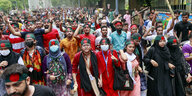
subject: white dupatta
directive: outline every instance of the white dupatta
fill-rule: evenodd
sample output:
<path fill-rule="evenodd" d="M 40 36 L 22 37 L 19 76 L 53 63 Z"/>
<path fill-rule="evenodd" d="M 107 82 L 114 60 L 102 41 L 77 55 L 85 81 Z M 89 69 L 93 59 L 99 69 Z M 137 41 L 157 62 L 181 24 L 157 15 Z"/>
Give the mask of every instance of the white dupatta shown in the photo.
<path fill-rule="evenodd" d="M 127 68 L 131 78 L 132 78 L 132 79 L 135 85 L 135 83 L 136 83 L 134 79 L 134 72 L 132 71 L 134 71 L 132 67 L 132 61 L 136 59 L 136 56 L 133 52 L 131 55 L 126 52 L 125 53 L 128 59 L 127 62 Z"/>

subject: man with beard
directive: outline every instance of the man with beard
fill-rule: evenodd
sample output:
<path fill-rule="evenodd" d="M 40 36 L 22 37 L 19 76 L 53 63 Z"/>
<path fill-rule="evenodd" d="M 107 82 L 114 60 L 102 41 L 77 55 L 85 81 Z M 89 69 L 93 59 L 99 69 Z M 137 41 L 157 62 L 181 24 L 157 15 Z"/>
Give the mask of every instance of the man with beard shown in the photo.
<path fill-rule="evenodd" d="M 37 40 L 35 38 L 34 34 L 30 33 L 26 35 L 25 40 L 25 47 L 22 51 L 21 49 L 21 55 L 23 59 L 24 63 L 24 64 L 29 70 L 29 74 L 31 81 L 32 85 L 33 84 L 45 85 L 44 76 L 46 74 L 42 73 L 44 72 L 42 68 L 43 65 L 42 64 L 43 59 L 45 55 L 45 53 L 44 49 L 39 46 L 36 46 Z"/>
<path fill-rule="evenodd" d="M 59 35 L 58 30 L 53 28 L 52 31 L 46 34 L 43 34 L 43 40 L 44 46 L 46 53 L 49 53 L 49 41 L 52 39 L 58 39 L 59 42 L 60 40 L 60 39 Z M 47 18 L 44 22 L 44 28 L 47 29 L 49 28 L 49 24 L 50 22 Z"/>
<path fill-rule="evenodd" d="M 72 63 L 74 58 L 74 57 L 78 50 L 78 43 L 77 39 L 73 37 L 73 32 L 74 32 L 72 28 L 71 27 L 67 27 L 69 28 L 66 28 L 66 35 L 67 37 L 60 42 L 60 49 L 64 49 L 64 50 L 69 56 Z"/>
<path fill-rule="evenodd" d="M 100 44 L 98 43 L 100 42 L 102 38 L 108 38 L 111 42 L 111 37 L 107 35 L 108 33 L 108 27 L 106 26 L 102 26 L 101 29 L 102 36 L 97 37 L 95 41 L 95 45 L 98 52 L 100 50 L 99 47 Z M 110 42 L 110 44 L 111 44 L 111 43 Z"/>
<path fill-rule="evenodd" d="M 13 64 L 15 65 L 12 65 L 6 69 L 2 75 L 2 77 L 5 81 L 5 86 L 7 93 L 8 94 L 4 96 L 56 96 L 54 92 L 49 88 L 45 86 L 37 85 L 29 85 L 30 83 L 30 77 L 28 75 L 28 69 L 23 65 L 17 64 Z"/>
<path fill-rule="evenodd" d="M 116 21 L 114 25 L 115 25 L 116 31 L 114 31 L 111 35 L 111 40 L 113 45 L 113 49 L 117 51 L 117 52 L 122 49 L 123 50 L 125 46 L 125 43 L 127 39 L 127 35 L 126 32 L 122 31 L 122 23 L 120 21 Z"/>
<path fill-rule="evenodd" d="M 89 24 L 85 24 L 83 27 L 83 32 L 86 34 L 82 34 L 78 35 L 79 31 L 82 27 L 82 25 L 79 25 L 75 32 L 73 36 L 80 41 L 85 38 L 88 38 L 91 42 L 92 51 L 93 50 L 95 50 L 95 41 L 96 37 L 92 34 L 90 34 L 91 26 Z"/>
<path fill-rule="evenodd" d="M 174 29 L 174 36 L 178 39 L 182 39 L 180 40 L 181 42 L 189 40 L 188 36 L 190 32 L 191 34 L 192 30 L 192 24 L 188 21 L 189 17 L 189 13 L 187 12 L 183 12 L 182 15 L 182 21 L 178 22 L 175 26 Z M 183 38 L 180 38 L 181 37 Z"/>
<path fill-rule="evenodd" d="M 29 28 L 29 32 L 16 32 L 10 24 L 6 16 L 4 18 L 5 21 L 8 25 L 8 27 L 11 33 L 14 35 L 18 36 L 22 38 L 26 38 L 24 37 L 29 33 L 33 33 L 34 34 L 37 41 L 38 41 L 37 44 L 37 45 L 42 47 L 43 48 L 44 48 L 43 41 L 43 34 L 44 34 L 48 33 L 52 31 L 52 26 L 53 20 L 52 22 L 53 18 L 51 16 L 50 20 L 49 27 L 48 29 L 40 29 L 42 28 L 39 29 L 40 26 L 34 25 L 33 22 L 30 22 Z"/>
<path fill-rule="evenodd" d="M 101 28 L 98 29 L 96 30 L 94 35 L 97 37 L 102 36 Z M 101 27 L 103 26 L 107 26 L 107 20 L 102 20 L 101 23 Z M 111 28 L 107 28 L 107 37 L 108 35 L 109 37 L 112 32 Z"/>
<path fill-rule="evenodd" d="M 21 57 L 18 53 L 13 52 L 12 49 L 11 43 L 7 40 L 1 40 L 0 43 L 0 75 L 3 73 L 4 69 L 13 64 L 18 63 L 24 65 L 23 61 Z M 2 80 L 0 76 L 0 91 L 1 89 L 0 94 L 0 96 L 4 96 L 2 95 L 5 94 L 4 82 L 3 79 Z"/>

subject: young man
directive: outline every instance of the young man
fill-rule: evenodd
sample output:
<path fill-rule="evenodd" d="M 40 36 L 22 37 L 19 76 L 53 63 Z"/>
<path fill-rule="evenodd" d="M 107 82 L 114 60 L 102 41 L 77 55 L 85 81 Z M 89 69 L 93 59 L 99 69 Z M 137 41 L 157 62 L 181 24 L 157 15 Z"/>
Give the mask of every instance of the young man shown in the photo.
<path fill-rule="evenodd" d="M 69 55 L 71 62 L 73 62 L 74 57 L 78 50 L 78 43 L 77 39 L 73 37 L 73 29 L 69 27 L 67 28 L 66 29 L 66 35 L 67 37 L 65 39 L 61 40 L 60 45 L 60 49 L 62 50 L 63 48 L 65 52 Z"/>
<path fill-rule="evenodd" d="M 25 38 L 26 34 L 31 33 L 33 33 L 34 34 L 37 41 L 38 41 L 37 44 L 37 45 L 42 47 L 43 48 L 44 48 L 43 41 L 43 34 L 45 34 L 51 32 L 52 28 L 53 18 L 50 18 L 50 22 L 49 27 L 48 29 L 35 29 L 39 26 L 33 24 L 31 21 L 29 27 L 29 32 L 16 32 L 10 24 L 6 16 L 4 18 L 5 21 L 8 25 L 8 27 L 10 31 L 13 35 L 18 36 L 22 38 Z"/>
<path fill-rule="evenodd" d="M 55 24 L 53 26 L 54 29 L 58 30 L 59 35 L 60 39 L 61 40 L 65 39 L 63 38 L 65 37 L 63 32 L 61 31 L 60 30 L 60 22 L 59 18 L 56 18 L 55 20 Z"/>
<path fill-rule="evenodd" d="M 36 46 L 37 40 L 35 38 L 34 34 L 30 33 L 25 36 L 25 46 L 27 47 L 22 50 L 21 51 L 21 55 L 23 59 L 24 63 L 24 64 L 29 70 L 29 75 L 31 79 L 31 83 L 34 84 L 45 85 L 44 76 L 43 70 L 42 67 L 43 66 L 45 65 L 42 65 L 42 62 L 45 55 L 45 53 L 44 49 L 39 46 Z"/>
<path fill-rule="evenodd" d="M 110 35 L 113 46 L 113 49 L 117 51 L 117 52 L 122 49 L 123 50 L 125 46 L 125 43 L 127 39 L 127 35 L 126 32 L 122 31 L 122 23 L 120 21 L 116 21 L 114 25 L 115 25 L 116 29 L 117 30 Z"/>
<path fill-rule="evenodd" d="M 18 63 L 24 65 L 23 61 L 21 57 L 18 53 L 13 52 L 12 49 L 11 43 L 7 40 L 1 40 L 0 43 L 0 75 L 2 75 L 2 74 L 6 67 L 7 68 L 9 66 L 14 65 L 12 64 Z M 1 89 L 0 94 L 0 96 L 3 96 L 5 93 L 4 82 L 0 76 L 0 91 Z"/>
<path fill-rule="evenodd" d="M 164 34 L 165 30 L 163 33 L 163 26 L 158 26 L 157 25 L 156 30 L 153 29 L 155 28 L 151 28 L 143 35 L 142 39 L 146 40 L 151 41 L 155 39 L 157 35 L 164 35 L 165 33 Z M 153 30 L 156 31 L 157 34 L 150 34 L 150 31 Z M 166 37 L 165 40 L 167 41 Z"/>
<path fill-rule="evenodd" d="M 96 30 L 94 35 L 97 37 L 101 36 L 102 35 L 101 28 L 98 29 Z M 102 20 L 101 23 L 101 27 L 103 26 L 107 26 L 107 20 Z M 111 36 L 110 35 L 112 32 L 113 31 L 109 28 L 107 28 L 107 36 Z"/>
<path fill-rule="evenodd" d="M 91 44 L 92 50 L 95 50 L 95 41 L 96 37 L 92 34 L 90 34 L 90 32 L 91 26 L 89 24 L 85 24 L 83 27 L 83 32 L 86 34 L 80 34 L 78 35 L 80 28 L 82 28 L 82 27 L 80 24 L 73 35 L 74 37 L 80 41 L 85 38 L 87 38 L 91 40 Z"/>
<path fill-rule="evenodd" d="M 174 36 L 178 39 L 180 40 L 178 41 L 182 41 L 181 42 L 189 40 L 188 35 L 188 34 L 192 32 L 192 24 L 188 21 L 189 15 L 189 13 L 187 12 L 183 12 L 182 15 L 182 21 L 179 22 L 175 25 L 174 30 Z"/>
<path fill-rule="evenodd" d="M 49 53 L 49 41 L 52 39 L 57 39 L 59 42 L 60 40 L 59 34 L 57 29 L 52 28 L 52 31 L 46 34 L 43 34 L 43 40 L 44 46 L 46 53 Z M 49 28 L 49 23 L 51 22 L 47 19 L 45 20 L 44 21 L 44 28 L 47 29 Z"/>
<path fill-rule="evenodd" d="M 3 80 L 5 80 L 5 87 L 7 92 L 7 96 L 56 96 L 54 92 L 49 88 L 44 86 L 38 85 L 30 85 L 30 77 L 28 75 L 28 69 L 23 65 L 17 64 L 13 64 L 15 65 L 12 65 L 6 69 L 2 75 Z"/>
<path fill-rule="evenodd" d="M 102 35 L 96 38 L 95 43 L 95 45 L 98 52 L 100 50 L 99 45 L 100 40 L 103 38 L 108 38 L 110 41 L 110 45 L 111 43 L 111 37 L 107 35 L 108 31 L 108 30 L 107 26 L 103 26 L 102 25 L 101 30 Z"/>

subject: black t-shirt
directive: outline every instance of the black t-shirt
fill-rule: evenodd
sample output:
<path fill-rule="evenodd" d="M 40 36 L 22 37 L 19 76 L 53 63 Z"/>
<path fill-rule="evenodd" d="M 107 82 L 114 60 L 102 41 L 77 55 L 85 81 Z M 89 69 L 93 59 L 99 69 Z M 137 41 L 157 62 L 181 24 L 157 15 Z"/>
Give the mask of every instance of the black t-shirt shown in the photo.
<path fill-rule="evenodd" d="M 33 95 L 34 96 L 56 96 L 52 89 L 46 86 L 38 85 L 34 85 L 35 89 L 35 91 Z"/>
<path fill-rule="evenodd" d="M 21 32 L 21 38 L 24 38 L 25 40 L 25 35 L 29 33 L 33 33 L 34 34 L 37 41 L 37 46 L 42 46 L 40 47 L 44 48 L 43 41 L 43 34 L 45 34 L 45 29 L 37 29 L 33 32 Z"/>
<path fill-rule="evenodd" d="M 182 31 L 182 40 L 180 41 L 184 41 L 188 40 L 188 34 L 189 30 L 192 30 L 192 24 L 189 22 L 185 23 L 182 21 L 178 22 L 175 26 L 174 29 L 177 33 L 177 35 L 178 39 Z"/>

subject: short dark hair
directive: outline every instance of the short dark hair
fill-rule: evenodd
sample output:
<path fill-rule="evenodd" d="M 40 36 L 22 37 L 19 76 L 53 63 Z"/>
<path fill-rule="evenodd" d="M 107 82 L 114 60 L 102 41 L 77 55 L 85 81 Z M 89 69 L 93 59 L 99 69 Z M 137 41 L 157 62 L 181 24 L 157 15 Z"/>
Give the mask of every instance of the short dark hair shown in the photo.
<path fill-rule="evenodd" d="M 183 11 L 182 16 L 186 16 L 186 14 L 189 18 L 189 13 L 188 12 L 184 12 Z"/>
<path fill-rule="evenodd" d="M 162 28 L 163 30 L 163 26 L 158 26 L 157 25 L 156 30 L 159 28 Z"/>
<path fill-rule="evenodd" d="M 164 23 L 160 20 L 156 22 L 156 27 L 158 24 L 159 23 Z"/>
<path fill-rule="evenodd" d="M 26 66 L 25 65 L 17 64 L 12 64 L 14 65 L 10 65 L 10 66 L 6 68 L 1 77 L 3 77 L 1 78 L 5 80 L 6 78 L 7 77 L 11 75 L 12 74 L 17 74 L 21 75 L 24 74 L 28 74 L 28 70 Z"/>
<path fill-rule="evenodd" d="M 103 26 L 102 25 L 101 30 L 104 28 L 109 28 L 107 26 Z"/>
<path fill-rule="evenodd" d="M 192 32 L 191 32 L 188 37 L 188 38 L 192 38 Z"/>

